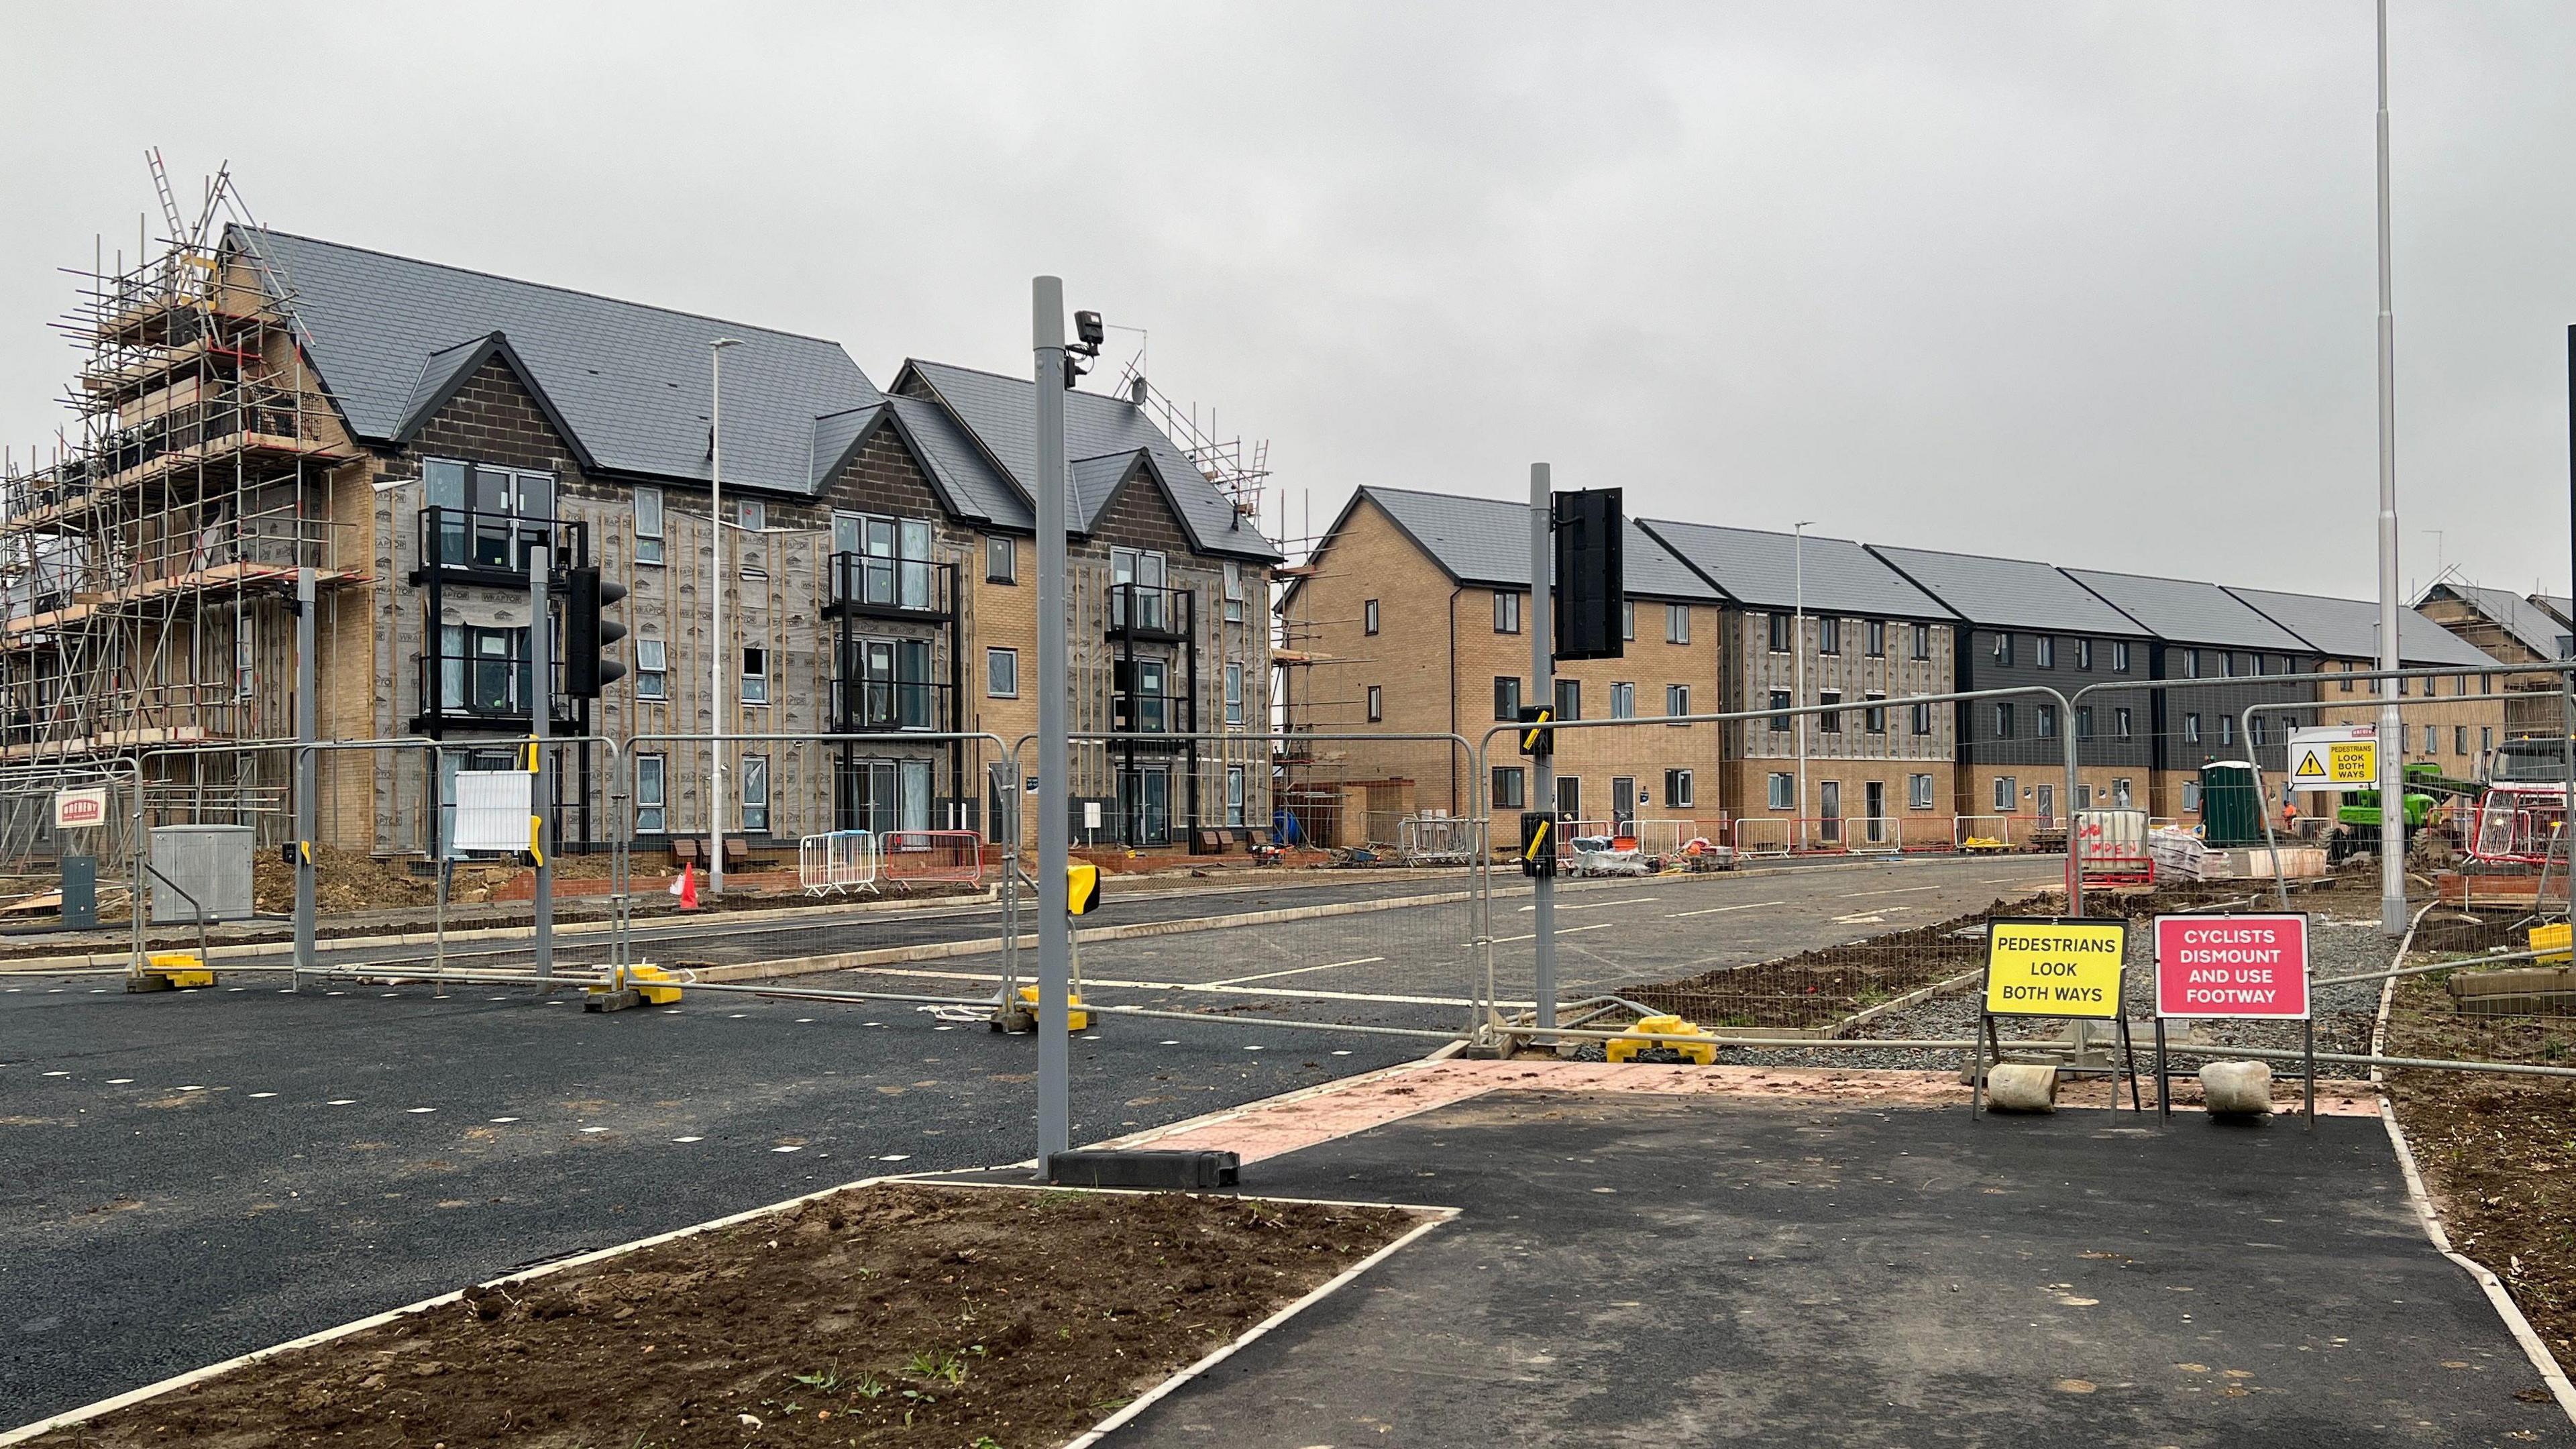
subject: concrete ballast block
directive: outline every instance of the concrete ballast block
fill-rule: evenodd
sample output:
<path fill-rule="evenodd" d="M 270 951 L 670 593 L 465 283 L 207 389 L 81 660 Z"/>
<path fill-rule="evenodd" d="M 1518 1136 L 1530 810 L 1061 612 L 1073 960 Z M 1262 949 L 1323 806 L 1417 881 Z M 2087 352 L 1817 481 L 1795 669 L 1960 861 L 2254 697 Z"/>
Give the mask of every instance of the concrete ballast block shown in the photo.
<path fill-rule="evenodd" d="M 2053 1112 L 2058 1070 L 2053 1064 L 2006 1062 L 1989 1067 L 1987 1078 L 1987 1099 L 1989 1107 L 2001 1111 Z"/>
<path fill-rule="evenodd" d="M 2227 1060 L 2210 1062 L 2198 1071 L 2206 1108 L 2212 1115 L 2257 1116 L 2270 1114 L 2272 1107 L 2272 1073 L 2268 1064 L 2260 1061 Z"/>

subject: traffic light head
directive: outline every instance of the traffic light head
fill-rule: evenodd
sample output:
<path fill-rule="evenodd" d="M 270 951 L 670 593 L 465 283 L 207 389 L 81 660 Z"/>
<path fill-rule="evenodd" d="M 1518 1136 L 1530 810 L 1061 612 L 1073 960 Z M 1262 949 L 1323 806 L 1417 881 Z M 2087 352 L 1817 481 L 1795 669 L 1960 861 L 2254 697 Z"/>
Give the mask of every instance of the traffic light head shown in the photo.
<path fill-rule="evenodd" d="M 603 609 L 625 599 L 628 591 L 622 584 L 603 579 L 597 566 L 584 565 L 566 569 L 565 671 L 567 695 L 579 698 L 597 698 L 605 686 L 626 675 L 626 666 L 616 656 L 615 645 L 629 633 L 623 624 L 603 617 Z"/>
<path fill-rule="evenodd" d="M 1555 731 L 1547 727 L 1553 720 L 1553 708 L 1545 705 L 1524 705 L 1518 709 L 1518 720 L 1522 727 L 1516 732 L 1520 754 L 1534 758 L 1552 757 Z"/>

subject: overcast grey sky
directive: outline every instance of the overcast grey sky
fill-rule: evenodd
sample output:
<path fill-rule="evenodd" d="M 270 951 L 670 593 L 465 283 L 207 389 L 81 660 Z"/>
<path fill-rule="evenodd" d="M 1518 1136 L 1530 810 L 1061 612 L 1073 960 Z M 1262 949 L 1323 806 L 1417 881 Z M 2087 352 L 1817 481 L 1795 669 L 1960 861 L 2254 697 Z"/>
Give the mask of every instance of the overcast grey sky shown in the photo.
<path fill-rule="evenodd" d="M 1364 481 L 1511 497 L 1541 457 L 1564 487 L 1624 484 L 1632 512 L 1847 536 L 2318 591 L 2370 594 L 2375 500 L 2372 31 L 2370 3 L 1677 5 L 318 6 L 273 2 L 220 22 L 201 7 L 11 6 L 0 115 L 0 440 L 22 451 L 54 434 L 73 351 L 50 329 L 98 235 L 128 247 L 152 196 L 142 150 L 162 147 L 185 202 L 222 160 L 270 227 L 836 338 L 881 385 L 906 355 L 1023 371 L 1029 275 L 1062 273 L 1071 303 L 1150 330 L 1157 383 L 1270 443 L 1276 484 L 1321 524 Z M 2576 320 L 2576 5 L 2396 1 L 2391 19 L 2403 572 L 2428 580 L 2440 555 L 2481 582 L 2524 590 L 2568 575 L 2566 324 Z"/>

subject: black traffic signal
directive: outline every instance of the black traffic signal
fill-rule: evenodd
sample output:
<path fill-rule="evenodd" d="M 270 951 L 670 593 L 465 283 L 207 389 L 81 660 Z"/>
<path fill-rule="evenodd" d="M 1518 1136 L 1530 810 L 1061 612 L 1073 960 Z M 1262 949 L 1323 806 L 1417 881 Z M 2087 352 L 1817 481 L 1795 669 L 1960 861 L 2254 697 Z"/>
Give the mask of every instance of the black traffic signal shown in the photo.
<path fill-rule="evenodd" d="M 603 579 L 597 566 L 582 565 L 566 569 L 565 674 L 567 695 L 578 698 L 598 698 L 604 687 L 627 674 L 625 663 L 614 656 L 614 646 L 629 633 L 624 625 L 602 617 L 603 608 L 623 600 L 629 591 L 621 584 Z"/>
<path fill-rule="evenodd" d="M 1529 877 L 1554 877 L 1557 873 L 1557 814 L 1551 811 L 1522 812 L 1520 817 L 1521 841 L 1519 850 L 1522 873 Z"/>
<path fill-rule="evenodd" d="M 1542 705 L 1524 705 L 1519 708 L 1518 720 L 1522 727 L 1516 732 L 1519 750 L 1522 755 L 1537 758 L 1552 757 L 1555 731 L 1551 728 L 1532 728 L 1550 723 L 1554 716 L 1553 707 Z"/>
<path fill-rule="evenodd" d="M 1563 492 L 1552 495 L 1554 580 L 1553 655 L 1559 659 L 1620 658 L 1624 647 L 1623 493 L 1617 488 Z"/>

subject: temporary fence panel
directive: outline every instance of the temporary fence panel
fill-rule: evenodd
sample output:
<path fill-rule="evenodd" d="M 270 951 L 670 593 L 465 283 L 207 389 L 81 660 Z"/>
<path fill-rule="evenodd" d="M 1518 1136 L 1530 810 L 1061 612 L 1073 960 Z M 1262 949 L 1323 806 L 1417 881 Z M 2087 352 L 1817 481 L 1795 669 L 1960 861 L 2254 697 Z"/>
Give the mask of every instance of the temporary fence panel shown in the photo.
<path fill-rule="evenodd" d="M 982 837 L 973 831 L 905 830 L 890 832 L 883 837 L 881 878 L 902 885 L 929 883 L 981 884 L 985 867 Z"/>
<path fill-rule="evenodd" d="M 2017 818 L 2009 815 L 1961 815 L 1953 822 L 1953 849 L 1968 853 L 1998 853 L 2021 850 L 2025 848 L 2016 832 Z"/>
<path fill-rule="evenodd" d="M 1841 822 L 1840 837 L 1846 852 L 1856 854 L 1897 854 L 1904 848 L 1901 818 L 1889 816 L 1845 816 Z"/>
<path fill-rule="evenodd" d="M 1484 819 L 1445 815 L 1415 815 L 1404 817 L 1399 824 L 1400 851 L 1406 863 L 1425 865 L 1471 864 L 1482 854 L 1486 835 Z"/>
<path fill-rule="evenodd" d="M 875 891 L 882 861 L 877 837 L 867 830 L 833 832 L 804 837 L 800 844 L 800 884 L 805 894 L 816 896 L 862 890 Z"/>
<path fill-rule="evenodd" d="M 1791 853 L 1793 822 L 1783 817 L 1743 817 L 1732 823 L 1732 844 L 1737 855 L 1744 858 L 1763 858 L 1785 856 Z"/>

